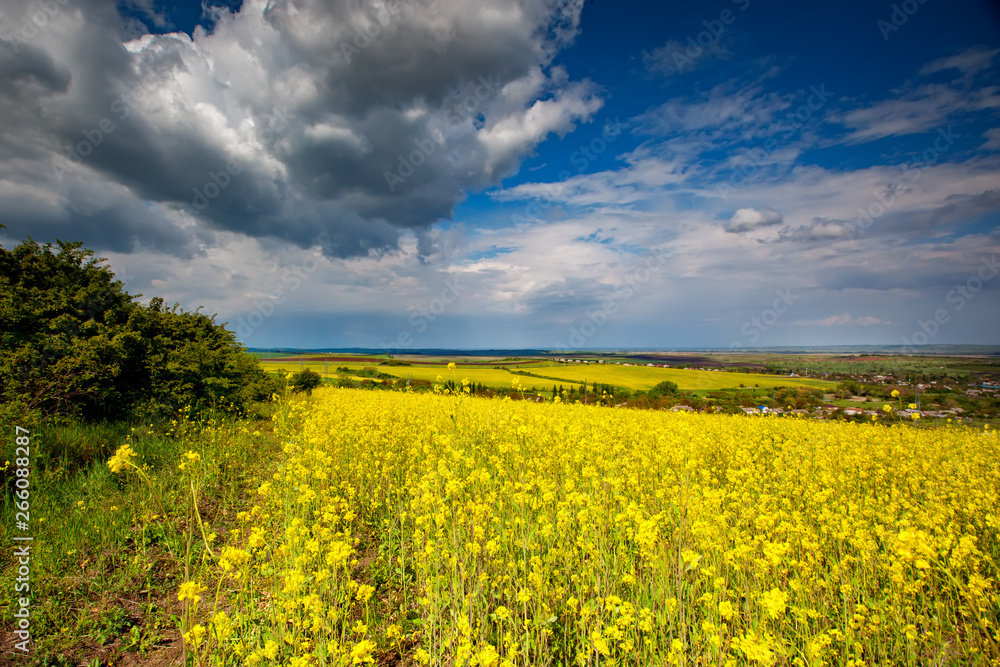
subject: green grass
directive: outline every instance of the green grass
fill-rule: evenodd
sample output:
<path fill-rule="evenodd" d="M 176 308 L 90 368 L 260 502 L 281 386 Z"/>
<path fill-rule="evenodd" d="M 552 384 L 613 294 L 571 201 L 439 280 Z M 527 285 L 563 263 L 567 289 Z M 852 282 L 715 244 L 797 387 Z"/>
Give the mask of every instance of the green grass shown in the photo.
<path fill-rule="evenodd" d="M 276 449 L 266 427 L 221 416 L 156 425 L 106 424 L 44 424 L 31 427 L 30 498 L 30 529 L 17 535 L 31 535 L 32 663 L 77 665 L 97 659 L 102 664 L 113 664 L 125 653 L 136 653 L 141 657 L 162 646 L 179 651 L 177 587 L 183 579 L 185 555 L 191 555 L 192 571 L 199 571 L 205 545 L 194 540 L 189 554 L 187 536 L 193 531 L 191 481 L 199 491 L 199 512 L 210 528 L 222 536 L 260 470 L 272 463 Z M 16 565 L 12 549 L 4 549 L 0 561 L 0 626 L 9 630 L 16 597 L 14 589 Z M 12 466 L 0 473 L 6 491 L 0 501 L 0 523 L 4 541 L 10 545 L 15 521 Z M 135 450 L 145 478 L 132 469 L 114 475 L 107 465 L 108 457 L 126 442 Z M 3 461 L 15 461 L 14 424 L 2 424 L 5 437 Z M 182 471 L 177 466 L 189 449 L 201 455 L 197 465 Z"/>

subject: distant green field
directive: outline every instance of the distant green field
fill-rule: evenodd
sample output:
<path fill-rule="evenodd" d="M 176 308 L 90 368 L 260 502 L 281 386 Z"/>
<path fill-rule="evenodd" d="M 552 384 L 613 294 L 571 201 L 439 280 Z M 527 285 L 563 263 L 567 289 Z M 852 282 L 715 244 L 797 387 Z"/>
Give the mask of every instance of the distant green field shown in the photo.
<path fill-rule="evenodd" d="M 763 387 L 795 386 L 833 389 L 837 383 L 809 378 L 793 378 L 781 376 L 650 367 L 642 366 L 624 366 L 612 364 L 594 364 L 584 365 L 574 364 L 531 369 L 534 373 L 578 381 L 596 382 L 638 390 L 648 389 L 663 381 L 674 381 L 681 390 L 706 390 L 736 388 L 741 384 L 752 388 L 755 384 Z"/>
<path fill-rule="evenodd" d="M 546 388 L 551 385 L 551 381 L 516 375 L 507 371 L 486 367 L 459 367 L 452 371 L 443 366 L 378 366 L 374 363 L 328 362 L 325 374 L 322 362 L 305 362 L 301 368 L 309 368 L 327 377 L 337 377 L 337 366 L 345 366 L 353 370 L 359 370 L 364 367 L 374 367 L 380 372 L 389 374 L 401 379 L 419 379 L 434 382 L 441 376 L 442 381 L 453 380 L 460 382 L 464 379 L 493 388 L 510 388 L 513 379 L 518 378 L 525 388 L 535 387 Z M 266 371 L 275 372 L 281 368 L 291 372 L 297 372 L 300 367 L 297 361 L 293 363 L 286 360 L 281 362 L 273 361 L 261 362 Z"/>
<path fill-rule="evenodd" d="M 648 389 L 665 380 L 676 382 L 681 390 L 710 390 L 736 388 L 741 385 L 767 387 L 791 386 L 820 388 L 832 390 L 836 385 L 832 382 L 808 378 L 793 378 L 781 376 L 638 366 L 624 366 L 612 364 L 567 365 L 542 362 L 511 368 L 524 370 L 546 378 L 518 375 L 505 370 L 493 368 L 486 364 L 460 365 L 453 371 L 446 368 L 446 360 L 441 359 L 441 365 L 389 366 L 378 366 L 379 358 L 363 361 L 329 361 L 324 365 L 324 361 L 289 359 L 270 359 L 261 361 L 262 366 L 271 373 L 281 368 L 293 372 L 306 367 L 329 377 L 336 375 L 336 368 L 343 366 L 356 370 L 366 367 L 375 367 L 380 371 L 402 379 L 408 378 L 436 381 L 439 376 L 444 380 L 460 381 L 464 379 L 493 388 L 509 388 L 516 377 L 525 388 L 549 389 L 553 383 L 598 383 L 638 390 Z M 470 361 L 464 358 L 459 363 Z"/>

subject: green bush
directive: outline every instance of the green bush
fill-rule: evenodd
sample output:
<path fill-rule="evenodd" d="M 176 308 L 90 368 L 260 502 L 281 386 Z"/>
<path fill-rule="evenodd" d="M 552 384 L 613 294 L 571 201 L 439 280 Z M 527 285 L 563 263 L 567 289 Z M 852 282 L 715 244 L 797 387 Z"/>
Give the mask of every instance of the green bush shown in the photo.
<path fill-rule="evenodd" d="M 666 395 L 671 395 L 676 394 L 679 390 L 679 386 L 675 383 L 671 381 L 664 381 L 659 383 L 647 391 L 647 395 L 651 398 L 657 398 Z"/>
<path fill-rule="evenodd" d="M 318 373 L 308 368 L 293 375 L 291 379 L 291 384 L 293 392 L 299 392 L 304 391 L 308 394 L 311 394 L 312 389 L 319 387 L 322 383 L 322 376 Z"/>
<path fill-rule="evenodd" d="M 41 245 L 29 238 L 11 251 L 0 245 L 0 398 L 5 406 L 3 419 L 75 416 L 88 420 L 141 418 L 154 419 L 171 415 L 183 406 L 203 407 L 214 406 L 244 410 L 254 401 L 265 399 L 278 388 L 229 330 L 204 314 L 163 307 L 163 299 L 155 298 L 146 307 L 134 301 L 142 295 L 130 295 L 111 270 L 77 241 Z"/>

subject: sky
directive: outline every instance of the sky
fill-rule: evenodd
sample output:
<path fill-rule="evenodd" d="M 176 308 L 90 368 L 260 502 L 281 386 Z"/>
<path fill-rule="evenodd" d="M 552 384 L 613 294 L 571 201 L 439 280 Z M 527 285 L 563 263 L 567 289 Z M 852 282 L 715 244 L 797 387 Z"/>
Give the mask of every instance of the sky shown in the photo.
<path fill-rule="evenodd" d="M 217 315 L 250 347 L 481 348 L 745 348 L 798 345 L 877 345 L 1000 344 L 1000 4 L 983 0 L 813 3 L 754 0 L 658 3 L 598 0 L 237 0 L 219 1 L 0 0 L 0 224 L 0 242 L 80 240 L 102 257 L 132 293 Z"/>

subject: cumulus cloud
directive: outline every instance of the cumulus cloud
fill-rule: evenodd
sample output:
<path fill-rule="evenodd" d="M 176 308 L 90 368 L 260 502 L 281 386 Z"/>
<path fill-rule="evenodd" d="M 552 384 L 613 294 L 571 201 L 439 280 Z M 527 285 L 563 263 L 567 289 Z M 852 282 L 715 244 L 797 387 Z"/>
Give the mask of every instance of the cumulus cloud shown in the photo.
<path fill-rule="evenodd" d="M 517 0 L 483 8 L 470 0 L 436 0 L 326 3 L 319 0 L 246 0 L 236 13 L 217 8 L 213 32 L 135 35 L 134 23 L 101 0 L 80 0 L 30 40 L 0 43 L 0 110 L 6 125 L 0 140 L 0 204 L 10 235 L 64 235 L 123 252 L 137 238 L 147 247 L 185 257 L 204 251 L 215 233 L 232 232 L 261 239 L 271 237 L 307 248 L 325 234 L 326 248 L 342 257 L 394 251 L 405 233 L 424 235 L 436 221 L 449 218 L 466 191 L 496 184 L 550 134 L 563 135 L 591 117 L 602 104 L 597 88 L 588 81 L 574 81 L 551 60 L 578 32 L 582 0 Z M 152 17 L 152 2 L 132 0 L 132 10 Z M 31 6 L 25 4 L 6 17 L 17 25 Z"/>
<path fill-rule="evenodd" d="M 761 227 L 771 226 L 783 223 L 783 216 L 779 212 L 769 208 L 756 209 L 754 208 L 740 208 L 733 215 L 726 225 L 725 228 L 727 232 L 736 233 L 751 231 Z"/>

